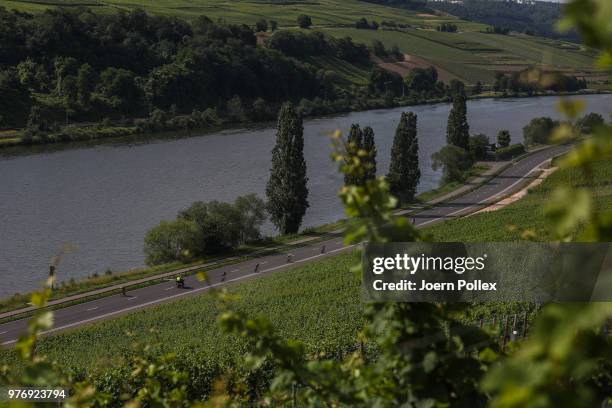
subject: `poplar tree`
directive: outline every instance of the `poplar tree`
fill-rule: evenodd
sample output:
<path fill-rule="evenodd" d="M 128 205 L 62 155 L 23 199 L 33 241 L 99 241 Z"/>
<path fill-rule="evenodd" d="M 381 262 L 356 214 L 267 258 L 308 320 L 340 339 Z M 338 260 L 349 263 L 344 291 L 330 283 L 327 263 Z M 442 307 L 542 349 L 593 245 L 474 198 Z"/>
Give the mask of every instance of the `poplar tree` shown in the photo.
<path fill-rule="evenodd" d="M 469 150 L 469 127 L 467 119 L 466 97 L 464 92 L 459 92 L 453 95 L 453 106 L 449 114 L 447 126 L 447 143 L 461 148 L 467 151 Z"/>
<path fill-rule="evenodd" d="M 267 201 L 267 209 L 274 224 L 283 234 L 296 233 L 299 229 L 304 215 L 309 205 L 307 199 L 308 195 L 306 169 L 306 165 L 303 152 L 304 144 L 302 118 L 291 103 L 284 103 L 279 112 L 276 139 L 276 144 L 272 151 L 272 167 L 266 189 Z"/>
<path fill-rule="evenodd" d="M 367 165 L 365 172 L 365 181 L 376 178 L 377 167 L 376 156 L 377 154 L 374 137 L 374 130 L 368 126 L 363 129 L 363 149 L 366 151 L 367 155 L 366 161 Z"/>
<path fill-rule="evenodd" d="M 363 147 L 363 132 L 358 124 L 352 124 L 349 133 L 347 140 L 347 148 L 351 151 L 355 153 L 355 156 Z M 344 179 L 345 185 L 362 185 L 363 179 L 361 175 L 353 174 L 345 174 Z"/>
<path fill-rule="evenodd" d="M 401 205 L 411 202 L 414 198 L 417 186 L 420 179 L 420 174 L 418 156 L 417 121 L 417 117 L 413 112 L 403 113 L 396 130 L 391 152 L 391 161 L 387 178 L 391 193 L 398 198 L 400 206 Z"/>

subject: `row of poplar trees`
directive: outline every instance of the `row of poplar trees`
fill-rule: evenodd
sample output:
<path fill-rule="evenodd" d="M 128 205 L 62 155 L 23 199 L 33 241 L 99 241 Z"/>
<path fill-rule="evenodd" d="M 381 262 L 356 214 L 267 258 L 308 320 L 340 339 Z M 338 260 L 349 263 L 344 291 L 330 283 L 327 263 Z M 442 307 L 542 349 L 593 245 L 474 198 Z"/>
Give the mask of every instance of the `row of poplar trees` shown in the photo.
<path fill-rule="evenodd" d="M 304 146 L 303 125 L 301 116 L 291 103 L 284 103 L 279 112 L 275 147 L 272 151 L 272 164 L 270 176 L 266 187 L 267 207 L 271 220 L 282 234 L 297 233 L 308 206 L 307 169 L 303 151 Z M 419 149 L 417 135 L 417 116 L 411 112 L 402 114 L 396 130 L 392 147 L 389 171 L 386 178 L 392 193 L 398 198 L 400 205 L 411 202 L 414 198 L 420 177 L 418 154 Z M 373 129 L 368 126 L 361 129 L 358 124 L 353 124 L 348 136 L 347 149 L 354 149 L 360 158 L 363 170 L 357 175 L 345 176 L 345 185 L 362 186 L 369 179 L 376 178 L 376 149 Z"/>

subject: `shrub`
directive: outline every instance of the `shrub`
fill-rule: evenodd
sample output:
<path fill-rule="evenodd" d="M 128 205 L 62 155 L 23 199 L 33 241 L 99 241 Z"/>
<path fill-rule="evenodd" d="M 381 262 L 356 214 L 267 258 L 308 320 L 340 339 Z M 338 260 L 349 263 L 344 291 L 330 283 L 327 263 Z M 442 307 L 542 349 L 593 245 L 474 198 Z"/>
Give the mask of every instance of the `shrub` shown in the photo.
<path fill-rule="evenodd" d="M 576 124 L 579 131 L 584 134 L 588 134 L 592 133 L 593 129 L 604 124 L 604 118 L 599 114 L 591 112 L 578 120 Z"/>
<path fill-rule="evenodd" d="M 148 232 L 145 238 L 145 252 L 147 263 L 151 265 L 167 263 L 174 261 L 187 261 L 195 257 L 218 253 L 225 250 L 234 248 L 240 244 L 260 239 L 260 227 L 265 219 L 265 204 L 255 194 L 238 197 L 233 204 L 216 201 L 206 203 L 201 201 L 195 202 L 188 208 L 180 212 L 176 221 L 164 221 Z"/>
<path fill-rule="evenodd" d="M 268 29 L 268 22 L 264 19 L 260 19 L 262 20 L 257 21 L 255 27 L 255 31 L 258 32 L 266 32 Z"/>
<path fill-rule="evenodd" d="M 531 120 L 530 123 L 523 128 L 523 133 L 525 144 L 527 146 L 535 144 L 544 144 L 548 143 L 551 134 L 555 126 L 555 122 L 551 118 L 547 117 L 539 117 Z"/>
<path fill-rule="evenodd" d="M 467 170 L 471 167 L 472 161 L 469 152 L 455 145 L 448 145 L 432 155 L 432 166 L 433 170 L 443 169 L 443 182 L 463 181 L 465 178 Z"/>
<path fill-rule="evenodd" d="M 304 15 L 299 15 L 297 18 L 297 22 L 300 28 L 305 29 L 309 29 L 312 25 L 312 20 L 310 16 L 306 15 L 302 14 Z"/>
<path fill-rule="evenodd" d="M 496 156 L 497 160 L 502 160 L 511 159 L 525 152 L 525 148 L 523 144 L 519 143 L 508 146 L 500 148 L 496 150 Z"/>
<path fill-rule="evenodd" d="M 477 134 L 469 137 L 469 151 L 472 156 L 474 160 L 483 160 L 487 158 L 487 148 L 490 144 L 488 136 L 484 134 Z"/>
<path fill-rule="evenodd" d="M 500 130 L 497 136 L 497 141 L 498 145 L 502 148 L 508 147 L 510 144 L 511 140 L 511 136 L 508 130 Z"/>
<path fill-rule="evenodd" d="M 177 260 L 185 261 L 190 259 L 192 255 L 191 251 L 195 248 L 196 244 L 199 240 L 199 232 L 195 222 L 180 219 L 172 221 L 163 221 L 157 226 L 152 229 L 146 234 L 144 250 L 146 261 L 149 265 L 168 263 Z"/>

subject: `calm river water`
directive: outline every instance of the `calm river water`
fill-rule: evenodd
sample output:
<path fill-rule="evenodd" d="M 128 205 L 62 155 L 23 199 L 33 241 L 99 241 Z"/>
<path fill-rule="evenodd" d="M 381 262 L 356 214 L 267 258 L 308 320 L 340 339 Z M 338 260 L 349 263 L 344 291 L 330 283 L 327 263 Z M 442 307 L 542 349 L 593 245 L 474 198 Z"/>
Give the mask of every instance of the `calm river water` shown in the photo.
<path fill-rule="evenodd" d="M 35 154 L 0 158 L 0 278 L 0 297 L 37 288 L 46 277 L 50 259 L 66 242 L 75 245 L 77 249 L 64 257 L 58 271 L 58 279 L 67 280 L 104 272 L 107 268 L 122 270 L 144 265 L 143 238 L 146 231 L 164 219 L 172 219 L 177 212 L 197 200 L 233 201 L 239 194 L 256 193 L 263 197 L 270 166 L 270 154 L 275 138 L 275 128 L 231 130 L 191 137 L 141 143 L 111 142 L 91 147 L 80 147 Z M 449 104 L 434 105 L 369 111 L 305 121 L 305 154 L 309 175 L 310 206 L 304 220 L 304 228 L 342 219 L 343 211 L 336 193 L 343 180 L 330 159 L 330 132 L 339 129 L 346 132 L 352 122 L 372 126 L 376 136 L 379 175 L 387 171 L 393 134 L 401 111 L 417 112 L 422 177 L 419 192 L 431 189 L 439 183 L 440 173 L 432 171 L 430 156 L 445 144 L 445 133 Z M 472 101 L 468 103 L 468 117 L 471 133 L 485 133 L 493 139 L 499 129 L 509 129 L 514 143 L 522 141 L 522 128 L 534 116 L 560 117 L 555 108 L 558 97 Z M 612 108 L 612 95 L 581 96 L 587 103 L 587 112 L 596 111 L 607 117 Z M 274 234 L 271 225 L 265 225 L 265 233 Z"/>

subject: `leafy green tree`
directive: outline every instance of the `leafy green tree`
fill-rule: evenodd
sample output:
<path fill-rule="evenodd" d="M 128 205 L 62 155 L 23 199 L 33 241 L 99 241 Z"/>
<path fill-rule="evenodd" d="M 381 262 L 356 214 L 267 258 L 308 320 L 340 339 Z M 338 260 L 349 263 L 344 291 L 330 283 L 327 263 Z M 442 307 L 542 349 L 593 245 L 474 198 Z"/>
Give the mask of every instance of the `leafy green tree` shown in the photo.
<path fill-rule="evenodd" d="M 470 136 L 469 143 L 469 152 L 474 160 L 485 160 L 487 157 L 487 149 L 490 143 L 488 137 L 484 134 L 478 134 Z"/>
<path fill-rule="evenodd" d="M 206 202 L 198 201 L 193 203 L 187 208 L 179 212 L 177 220 L 162 223 L 148 232 L 145 238 L 145 252 L 148 264 L 160 264 L 175 261 L 183 262 L 194 258 L 217 253 L 260 238 L 260 227 L 266 218 L 264 202 L 254 194 L 238 197 L 233 204 L 216 201 Z"/>
<path fill-rule="evenodd" d="M 307 29 L 311 27 L 312 25 L 312 20 L 310 16 L 302 14 L 297 17 L 297 22 L 299 27 L 303 29 Z"/>
<path fill-rule="evenodd" d="M 415 68 L 411 70 L 404 80 L 407 88 L 410 90 L 419 92 L 424 91 L 431 91 L 435 89 L 436 84 L 438 80 L 438 74 L 436 68 L 432 66 L 426 68 Z"/>
<path fill-rule="evenodd" d="M 374 55 L 384 58 L 388 55 L 388 53 L 384 45 L 381 41 L 376 39 L 372 41 L 372 48 Z"/>
<path fill-rule="evenodd" d="M 54 66 L 56 81 L 56 87 L 55 91 L 57 95 L 63 95 L 63 79 L 68 75 L 72 75 L 76 73 L 77 61 L 75 58 L 69 57 L 57 57 L 54 61 Z"/>
<path fill-rule="evenodd" d="M 464 93 L 459 92 L 459 93 L 454 94 L 452 107 L 448 117 L 447 130 L 447 143 L 450 145 L 456 146 L 467 151 L 469 150 L 469 125 L 467 119 L 467 115 L 466 98 Z"/>
<path fill-rule="evenodd" d="M 268 29 L 268 23 L 265 19 L 261 19 L 257 21 L 255 25 L 255 31 L 258 32 L 266 32 Z"/>
<path fill-rule="evenodd" d="M 275 20 L 270 20 L 270 29 L 273 33 L 274 32 L 278 29 L 278 22 Z"/>
<path fill-rule="evenodd" d="M 179 212 L 178 218 L 196 223 L 198 231 L 198 240 L 192 249 L 194 254 L 203 255 L 217 253 L 224 250 L 234 248 L 241 244 L 260 238 L 259 228 L 265 219 L 265 203 L 253 193 L 249 195 L 238 197 L 233 204 L 216 201 L 206 202 L 196 201 L 188 208 Z"/>
<path fill-rule="evenodd" d="M 358 155 L 358 152 L 364 148 L 363 143 L 363 132 L 358 124 L 352 124 L 348 135 L 347 142 L 347 149 L 350 149 L 355 152 L 355 155 Z M 361 185 L 363 182 L 363 176 L 354 177 L 345 174 L 345 185 Z"/>
<path fill-rule="evenodd" d="M 25 130 L 25 136 L 30 139 L 32 136 L 36 136 L 41 134 L 41 132 L 45 132 L 49 130 L 48 122 L 43 117 L 42 109 L 37 105 L 33 105 L 31 108 Z"/>
<path fill-rule="evenodd" d="M 77 103 L 78 97 L 78 91 L 77 78 L 73 75 L 66 75 L 63 80 L 62 87 L 62 94 L 67 102 L 68 106 L 73 106 Z"/>
<path fill-rule="evenodd" d="M 597 113 L 592 112 L 579 119 L 576 124 L 580 132 L 584 134 L 591 134 L 596 128 L 601 126 L 604 124 L 604 120 L 602 116 Z"/>
<path fill-rule="evenodd" d="M 98 89 L 103 97 L 110 107 L 118 110 L 123 113 L 127 113 L 136 111 L 140 105 L 141 97 L 141 91 L 136 82 L 134 73 L 128 70 L 122 68 L 118 69 L 110 67 L 104 70 L 100 75 Z"/>
<path fill-rule="evenodd" d="M 87 63 L 82 65 L 79 69 L 77 77 L 77 86 L 78 98 L 79 104 L 83 107 L 88 107 L 90 102 L 91 96 L 95 89 L 97 79 L 94 71 L 90 64 Z"/>
<path fill-rule="evenodd" d="M 157 226 L 150 230 L 145 237 L 144 251 L 147 264 L 152 265 L 162 264 L 177 261 L 187 261 L 191 259 L 194 254 L 192 252 L 200 238 L 197 226 L 195 222 L 182 219 L 172 221 L 163 221 Z"/>
<path fill-rule="evenodd" d="M 274 116 L 269 106 L 263 98 L 258 98 L 253 102 L 252 109 L 252 115 L 255 120 L 261 121 L 270 119 Z"/>
<path fill-rule="evenodd" d="M 267 201 L 267 209 L 275 226 L 284 234 L 295 233 L 299 230 L 302 220 L 308 206 L 308 196 L 306 168 L 303 151 L 304 145 L 302 118 L 291 103 L 284 103 L 279 112 L 275 147 L 272 151 L 272 167 L 266 189 Z"/>
<path fill-rule="evenodd" d="M 45 89 L 46 83 L 41 83 L 41 79 L 44 79 L 43 82 L 47 82 L 46 73 L 43 66 L 37 63 L 30 57 L 19 63 L 16 68 L 20 83 L 29 89 L 36 91 L 41 91 Z"/>
<path fill-rule="evenodd" d="M 241 99 L 238 95 L 234 95 L 227 103 L 227 115 L 230 120 L 238 122 L 242 122 L 246 120 L 246 116 Z"/>
<path fill-rule="evenodd" d="M 32 94 L 28 88 L 20 82 L 19 78 L 14 70 L 7 70 L 5 71 L 0 71 L 0 114 L 3 118 L 2 125 L 15 126 L 23 126 L 26 122 L 28 118 L 33 102 Z"/>
<path fill-rule="evenodd" d="M 452 79 L 449 84 L 449 96 L 454 99 L 456 96 L 461 95 L 465 98 L 466 93 L 465 90 L 465 84 L 461 81 L 456 79 Z"/>
<path fill-rule="evenodd" d="M 529 124 L 523 127 L 523 135 L 526 146 L 537 144 L 545 144 L 549 142 L 549 139 L 555 126 L 555 122 L 551 118 L 547 117 L 538 117 L 540 118 L 535 118 L 530 121 Z"/>
<path fill-rule="evenodd" d="M 240 227 L 239 239 L 239 243 L 245 243 L 254 241 L 261 238 L 260 228 L 266 217 L 266 207 L 264 201 L 255 194 L 248 194 L 248 195 L 237 197 L 234 203 L 234 206 Z"/>
<path fill-rule="evenodd" d="M 471 167 L 473 160 L 468 151 L 457 146 L 452 145 L 448 145 L 432 155 L 432 168 L 436 171 L 441 168 L 443 169 L 443 182 L 450 182 L 463 181 L 465 178 L 467 170 Z"/>
<path fill-rule="evenodd" d="M 378 94 L 396 96 L 401 95 L 403 86 L 403 79 L 399 74 L 379 68 L 374 68 L 370 74 L 368 85 L 370 92 Z"/>
<path fill-rule="evenodd" d="M 386 178 L 391 192 L 398 199 L 401 206 L 413 201 L 420 178 L 419 160 L 418 155 L 419 150 L 417 134 L 417 115 L 411 112 L 407 113 L 403 112 L 401 116 L 399 123 L 396 130 L 391 151 L 391 158 L 389 170 Z"/>
<path fill-rule="evenodd" d="M 497 143 L 500 147 L 504 148 L 509 146 L 511 142 L 511 136 L 509 131 L 507 130 L 501 130 L 498 132 L 497 139 Z"/>
<path fill-rule="evenodd" d="M 364 182 L 375 178 L 377 171 L 377 160 L 376 162 L 377 151 L 375 143 L 374 132 L 370 126 L 366 126 L 363 130 L 363 148 L 366 154 L 366 159 L 364 160 L 365 172 L 365 178 Z"/>

